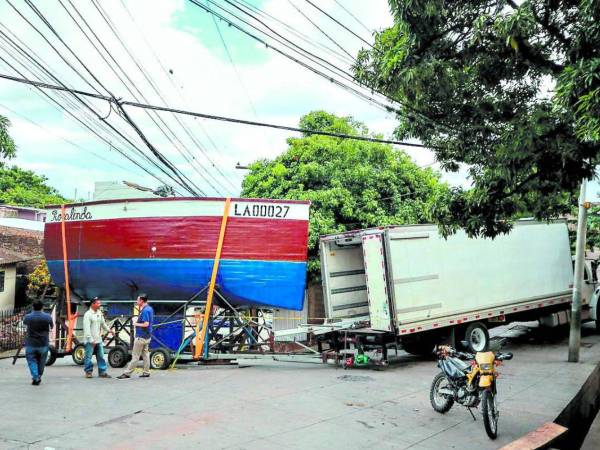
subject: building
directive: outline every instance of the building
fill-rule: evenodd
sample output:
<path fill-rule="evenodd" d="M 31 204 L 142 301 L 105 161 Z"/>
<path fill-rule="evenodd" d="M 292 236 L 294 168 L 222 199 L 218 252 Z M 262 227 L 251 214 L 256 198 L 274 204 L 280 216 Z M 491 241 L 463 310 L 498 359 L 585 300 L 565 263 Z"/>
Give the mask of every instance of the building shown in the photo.
<path fill-rule="evenodd" d="M 0 206 L 0 218 L 5 218 L 18 219 L 32 221 L 44 222 L 46 217 L 46 211 L 42 209 L 28 207 L 9 205 L 4 204 Z"/>
<path fill-rule="evenodd" d="M 13 309 L 15 306 L 15 299 L 19 290 L 23 288 L 18 276 L 18 265 L 28 260 L 28 257 L 15 252 L 0 248 L 0 311 Z"/>

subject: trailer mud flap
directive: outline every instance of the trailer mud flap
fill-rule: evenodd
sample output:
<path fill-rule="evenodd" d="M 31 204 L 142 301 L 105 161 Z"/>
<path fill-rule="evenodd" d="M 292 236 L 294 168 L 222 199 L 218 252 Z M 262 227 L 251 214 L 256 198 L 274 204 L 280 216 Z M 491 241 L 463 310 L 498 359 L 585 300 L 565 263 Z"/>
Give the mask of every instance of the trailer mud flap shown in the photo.
<path fill-rule="evenodd" d="M 381 234 L 367 235 L 362 237 L 363 245 L 362 245 L 366 278 L 367 294 L 368 299 L 370 320 L 372 329 L 386 331 L 392 331 L 392 326 L 389 305 L 389 299 L 383 243 L 383 239 Z"/>

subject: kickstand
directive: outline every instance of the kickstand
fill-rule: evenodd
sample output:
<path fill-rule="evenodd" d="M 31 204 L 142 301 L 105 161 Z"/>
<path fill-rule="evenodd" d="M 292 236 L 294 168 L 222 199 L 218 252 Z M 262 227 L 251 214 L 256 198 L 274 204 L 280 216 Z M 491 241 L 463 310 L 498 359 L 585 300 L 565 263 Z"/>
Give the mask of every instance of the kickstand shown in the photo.
<path fill-rule="evenodd" d="M 471 408 L 467 408 L 472 417 L 474 421 L 476 421 L 476 417 L 475 416 L 471 410 Z"/>

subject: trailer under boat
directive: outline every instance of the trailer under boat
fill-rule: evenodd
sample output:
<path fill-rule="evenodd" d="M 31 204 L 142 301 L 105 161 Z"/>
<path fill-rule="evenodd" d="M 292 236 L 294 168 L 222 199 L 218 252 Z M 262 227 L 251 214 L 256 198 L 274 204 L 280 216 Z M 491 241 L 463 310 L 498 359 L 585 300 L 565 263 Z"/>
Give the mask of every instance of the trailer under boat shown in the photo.
<path fill-rule="evenodd" d="M 133 299 L 140 292 L 147 293 L 150 299 L 187 300 L 209 283 L 214 264 L 225 200 L 220 198 L 153 198 L 89 202 L 49 208 L 45 230 L 44 250 L 50 273 L 57 286 L 65 287 L 65 259 L 72 292 L 81 299 L 90 299 L 97 296 L 104 300 Z M 306 276 L 309 202 L 281 200 L 231 199 L 216 285 L 228 302 L 239 308 L 255 306 L 299 310 L 303 307 Z"/>

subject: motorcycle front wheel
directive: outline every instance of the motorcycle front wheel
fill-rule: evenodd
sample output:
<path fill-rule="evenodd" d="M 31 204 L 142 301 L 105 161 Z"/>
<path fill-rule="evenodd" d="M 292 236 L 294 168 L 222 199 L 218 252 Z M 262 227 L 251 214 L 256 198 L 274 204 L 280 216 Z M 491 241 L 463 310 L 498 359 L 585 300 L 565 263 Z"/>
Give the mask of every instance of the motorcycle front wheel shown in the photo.
<path fill-rule="evenodd" d="M 444 373 L 440 372 L 433 379 L 430 391 L 430 398 L 431 404 L 433 408 L 436 412 L 444 414 L 450 410 L 454 402 L 453 398 L 439 392 L 443 388 L 451 389 L 450 385 L 446 376 Z"/>
<path fill-rule="evenodd" d="M 487 434 L 490 439 L 496 439 L 497 435 L 498 427 L 499 412 L 497 406 L 497 402 L 495 393 L 490 390 L 484 390 L 482 397 L 482 409 L 483 419 L 485 430 Z"/>

